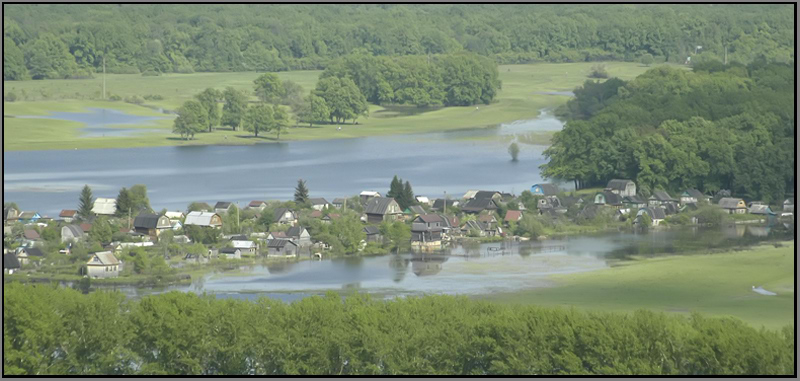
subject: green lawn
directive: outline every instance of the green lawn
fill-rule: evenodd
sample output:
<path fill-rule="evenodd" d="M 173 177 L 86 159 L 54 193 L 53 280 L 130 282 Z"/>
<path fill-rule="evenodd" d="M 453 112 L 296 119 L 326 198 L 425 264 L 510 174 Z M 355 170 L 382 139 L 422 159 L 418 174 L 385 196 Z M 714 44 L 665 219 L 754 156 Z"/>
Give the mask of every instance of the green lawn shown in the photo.
<path fill-rule="evenodd" d="M 534 94 L 540 92 L 571 90 L 585 81 L 593 63 L 507 65 L 498 67 L 503 87 L 495 101 L 491 105 L 439 108 L 393 107 L 370 106 L 370 117 L 360 119 L 358 125 L 344 125 L 341 132 L 332 125 L 290 128 L 287 134 L 281 136 L 281 140 L 312 140 L 423 132 L 490 126 L 505 122 L 536 117 L 540 109 L 556 107 L 568 100 L 567 96 Z M 164 130 L 127 137 L 83 138 L 79 133 L 80 124 L 66 121 L 4 117 L 4 151 L 29 150 L 103 148 L 205 144 L 250 144 L 275 140 L 274 134 L 254 139 L 249 133 L 225 129 L 197 135 L 195 141 L 183 141 L 171 133 L 172 117 L 144 127 Z M 88 107 L 104 107 L 147 116 L 166 116 L 150 108 L 119 102 L 91 100 L 99 97 L 103 79 L 99 76 L 93 79 L 4 82 L 4 91 L 26 94 L 26 101 L 4 102 L 4 116 L 45 115 L 52 111 L 80 111 Z M 155 77 L 143 77 L 139 75 L 108 75 L 107 86 L 109 93 L 126 97 L 130 96 L 161 95 L 165 99 L 160 101 L 145 101 L 148 106 L 173 110 L 186 100 L 208 87 L 223 89 L 228 86 L 250 91 L 258 73 L 215 73 L 171 74 Z M 607 63 L 607 70 L 611 76 L 631 79 L 649 69 L 637 63 Z M 307 91 L 314 87 L 320 71 L 295 71 L 277 73 L 281 78 L 296 81 Z M 548 137 L 535 137 L 536 142 L 546 142 Z"/>
<path fill-rule="evenodd" d="M 573 307 L 589 310 L 628 312 L 641 309 L 687 314 L 694 311 L 709 315 L 722 316 L 734 316 L 755 326 L 773 329 L 794 323 L 794 241 L 784 242 L 782 247 L 762 246 L 748 250 L 707 255 L 674 256 L 625 262 L 609 269 L 586 273 L 552 276 L 555 286 L 521 291 L 515 293 L 493 295 L 488 298 L 501 302 Z M 752 291 L 753 284 L 774 292 L 778 296 L 762 296 Z"/>

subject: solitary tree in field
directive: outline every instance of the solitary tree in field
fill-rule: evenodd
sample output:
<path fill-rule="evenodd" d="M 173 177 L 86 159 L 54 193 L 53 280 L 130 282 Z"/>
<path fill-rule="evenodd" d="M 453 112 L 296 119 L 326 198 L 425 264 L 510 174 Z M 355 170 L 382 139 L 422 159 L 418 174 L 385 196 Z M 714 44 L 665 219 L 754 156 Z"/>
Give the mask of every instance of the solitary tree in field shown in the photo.
<path fill-rule="evenodd" d="M 512 142 L 508 148 L 508 151 L 511 156 L 513 162 L 519 161 L 518 160 L 518 155 L 520 150 L 518 145 L 516 142 Z"/>
<path fill-rule="evenodd" d="M 271 73 L 267 73 L 258 77 L 254 82 L 254 86 L 255 92 L 261 101 L 271 103 L 278 103 L 283 98 L 285 91 L 283 84 L 277 76 L 277 75 Z"/>
<path fill-rule="evenodd" d="M 232 87 L 227 87 L 223 93 L 224 103 L 222 113 L 221 124 L 230 127 L 235 131 L 242 125 L 247 109 L 247 96 L 242 92 L 237 90 Z"/>
<path fill-rule="evenodd" d="M 83 220 L 87 220 L 92 216 L 92 212 L 94 201 L 91 189 L 88 185 L 85 185 L 81 192 L 79 199 L 79 205 L 77 213 L 79 219 Z"/>
<path fill-rule="evenodd" d="M 306 183 L 303 179 L 299 179 L 296 188 L 295 192 L 294 197 L 295 202 L 299 204 L 306 203 L 309 198 L 309 192 L 306 186 Z"/>
<path fill-rule="evenodd" d="M 649 53 L 644 55 L 640 58 L 640 62 L 646 66 L 648 66 L 648 67 L 654 63 L 654 58 L 651 53 L 650 55 Z"/>
<path fill-rule="evenodd" d="M 248 131 L 254 132 L 254 134 L 257 138 L 259 132 L 266 132 L 270 130 L 274 122 L 273 119 L 273 111 L 272 107 L 266 104 L 257 104 L 259 105 L 252 106 L 247 109 L 244 125 L 244 128 Z"/>
<path fill-rule="evenodd" d="M 178 117 L 175 119 L 172 132 L 180 134 L 182 138 L 189 139 L 193 138 L 196 133 L 203 131 L 208 124 L 207 119 L 208 119 L 207 110 L 203 107 L 201 103 L 195 100 L 188 100 L 178 109 Z"/>

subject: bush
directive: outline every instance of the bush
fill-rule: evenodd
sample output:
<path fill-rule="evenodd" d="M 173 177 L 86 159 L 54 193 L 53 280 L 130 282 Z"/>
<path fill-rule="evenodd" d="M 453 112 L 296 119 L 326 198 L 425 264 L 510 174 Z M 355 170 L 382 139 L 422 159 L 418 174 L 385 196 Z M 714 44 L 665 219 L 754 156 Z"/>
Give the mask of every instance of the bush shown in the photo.
<path fill-rule="evenodd" d="M 122 97 L 118 95 L 112 95 L 114 94 L 110 95 L 109 95 L 108 99 L 111 101 L 121 101 L 122 99 Z"/>
<path fill-rule="evenodd" d="M 133 104 L 140 105 L 144 103 L 144 99 L 142 97 L 135 95 L 128 97 L 125 98 L 125 102 Z"/>
<path fill-rule="evenodd" d="M 4 96 L 4 100 L 8 102 L 13 102 L 17 100 L 17 96 L 15 92 L 11 91 L 10 91 Z"/>
<path fill-rule="evenodd" d="M 144 98 L 146 100 L 155 101 L 159 101 L 164 99 L 164 97 L 160 95 L 157 95 L 152 94 L 148 95 L 145 95 Z"/>
<path fill-rule="evenodd" d="M 608 73 L 607 73 L 605 65 L 601 64 L 596 64 L 598 65 L 593 65 L 589 77 L 601 79 L 608 78 Z"/>

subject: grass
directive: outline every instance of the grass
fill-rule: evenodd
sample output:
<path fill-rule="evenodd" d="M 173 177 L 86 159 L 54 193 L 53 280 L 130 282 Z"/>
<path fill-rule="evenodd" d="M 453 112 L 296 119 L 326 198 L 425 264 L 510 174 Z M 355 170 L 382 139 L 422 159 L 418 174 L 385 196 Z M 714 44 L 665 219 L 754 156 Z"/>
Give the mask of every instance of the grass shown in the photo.
<path fill-rule="evenodd" d="M 717 316 L 734 316 L 754 326 L 775 329 L 794 323 L 794 241 L 790 241 L 777 248 L 773 246 L 760 246 L 746 250 L 707 255 L 672 256 L 628 261 L 605 270 L 583 273 L 551 276 L 555 286 L 494 295 L 488 298 L 501 302 L 574 307 L 587 310 L 629 312 L 639 309 L 645 309 L 684 314 L 695 312 Z M 778 296 L 762 296 L 750 290 L 753 285 L 775 292 Z"/>
<path fill-rule="evenodd" d="M 305 125 L 293 128 L 281 136 L 281 140 L 315 140 L 426 132 L 493 126 L 500 123 L 535 118 L 541 109 L 557 107 L 568 100 L 566 96 L 537 94 L 541 92 L 572 90 L 587 80 L 593 63 L 506 65 L 498 67 L 503 87 L 492 104 L 466 107 L 420 108 L 409 106 L 370 106 L 370 117 L 360 119 L 357 125 L 342 125 L 342 131 L 336 131 L 336 125 L 315 125 L 312 129 Z M 197 135 L 194 140 L 186 141 L 171 133 L 172 120 L 168 118 L 143 127 L 164 130 L 125 137 L 108 137 L 90 138 L 80 137 L 80 123 L 58 120 L 14 118 L 5 116 L 45 115 L 53 111 L 81 111 L 89 107 L 110 108 L 145 116 L 166 116 L 151 108 L 124 103 L 98 100 L 103 79 L 99 76 L 93 79 L 4 82 L 4 92 L 26 93 L 26 100 L 19 102 L 4 102 L 4 151 L 25 150 L 73 149 L 212 144 L 250 144 L 275 141 L 274 133 L 257 139 L 247 132 L 224 129 Z M 146 106 L 174 110 L 191 97 L 208 87 L 223 89 L 228 86 L 252 92 L 252 81 L 260 74 L 250 72 L 246 73 L 215 73 L 171 74 L 154 77 L 143 77 L 139 75 L 108 75 L 107 86 L 109 93 L 126 97 L 130 96 L 160 95 L 165 98 L 160 101 L 146 101 Z M 606 63 L 610 76 L 631 79 L 649 69 L 637 63 Z M 282 79 L 295 81 L 307 91 L 314 87 L 321 71 L 294 71 L 277 73 Z M 548 142 L 548 136 L 530 136 L 531 142 Z"/>

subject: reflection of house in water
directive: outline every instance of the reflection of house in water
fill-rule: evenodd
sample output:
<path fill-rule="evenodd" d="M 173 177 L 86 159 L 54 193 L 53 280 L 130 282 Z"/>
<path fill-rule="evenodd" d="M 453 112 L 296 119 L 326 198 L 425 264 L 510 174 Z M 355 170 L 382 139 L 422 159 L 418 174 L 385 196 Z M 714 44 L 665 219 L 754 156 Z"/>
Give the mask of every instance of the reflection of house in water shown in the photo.
<path fill-rule="evenodd" d="M 389 265 L 394 271 L 393 277 L 393 281 L 398 282 L 402 281 L 404 278 L 408 268 L 409 260 L 398 255 L 394 255 L 389 261 Z"/>
<path fill-rule="evenodd" d="M 736 238 L 743 237 L 746 230 L 746 226 L 742 225 L 732 224 L 723 227 L 722 230 L 725 237 L 730 238 Z"/>
<path fill-rule="evenodd" d="M 284 274 L 288 273 L 295 264 L 297 262 L 278 262 L 276 263 L 271 263 L 266 265 L 268 272 L 273 275 Z"/>
<path fill-rule="evenodd" d="M 442 269 L 442 263 L 448 260 L 446 256 L 413 256 L 411 260 L 412 266 L 412 271 L 418 276 L 428 276 L 438 274 Z"/>

